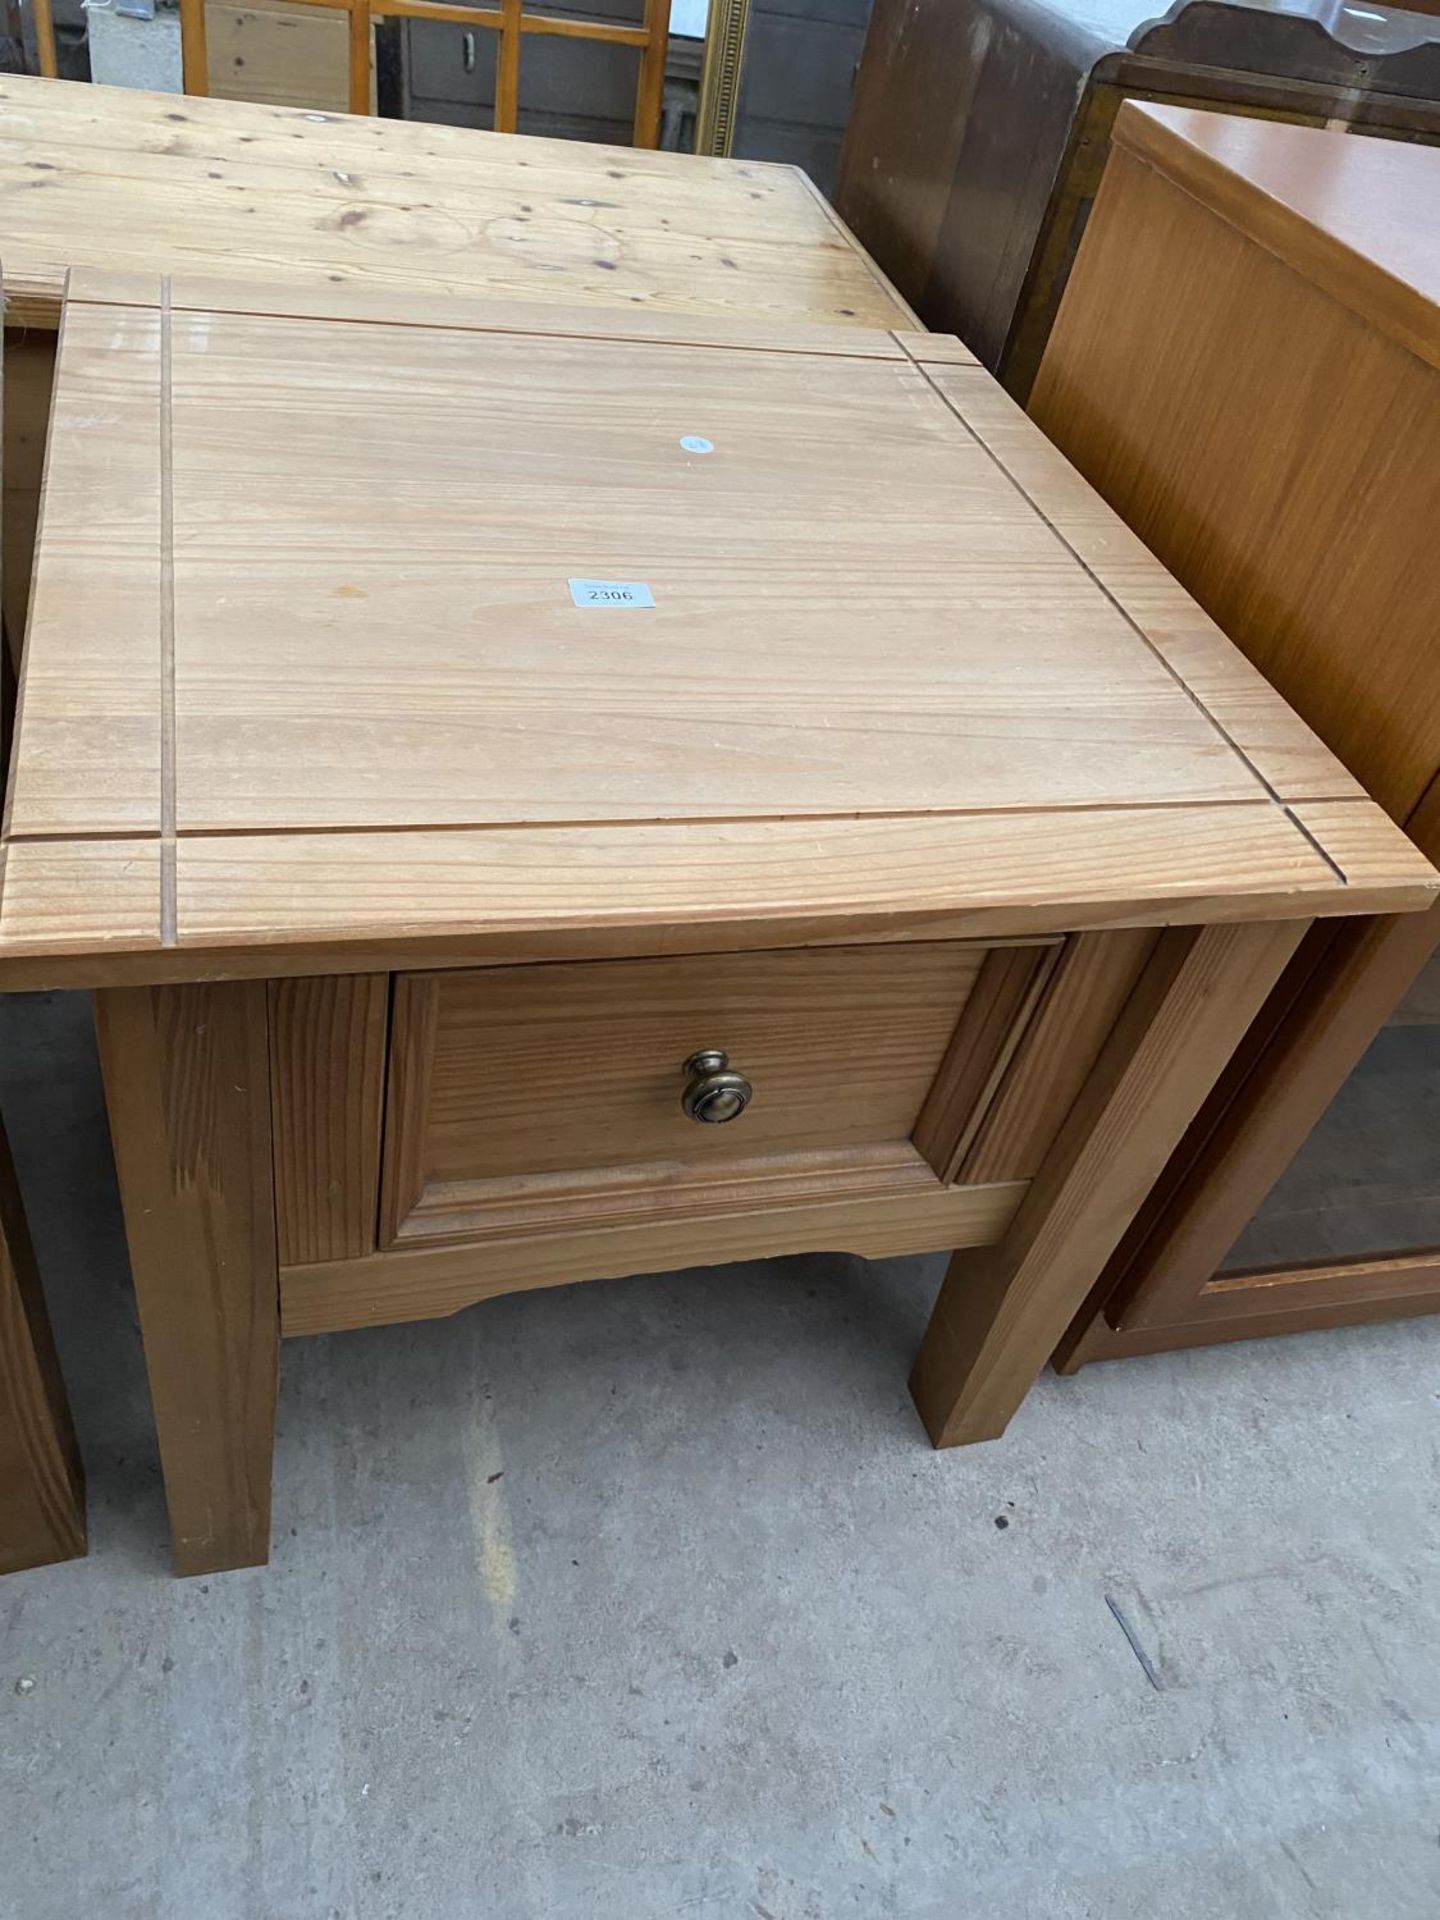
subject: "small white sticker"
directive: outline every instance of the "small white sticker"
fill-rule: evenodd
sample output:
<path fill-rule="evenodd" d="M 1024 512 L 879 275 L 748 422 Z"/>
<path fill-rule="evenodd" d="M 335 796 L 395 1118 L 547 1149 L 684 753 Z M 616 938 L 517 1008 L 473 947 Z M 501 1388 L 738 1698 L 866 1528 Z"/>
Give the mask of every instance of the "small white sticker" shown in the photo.
<path fill-rule="evenodd" d="M 682 449 L 690 453 L 699 454 L 708 454 L 714 451 L 713 442 L 702 436 L 688 435 L 681 438 L 680 443 Z"/>
<path fill-rule="evenodd" d="M 568 584 L 574 604 L 579 607 L 639 607 L 654 608 L 655 602 L 650 587 L 644 583 L 613 580 L 569 578 Z"/>

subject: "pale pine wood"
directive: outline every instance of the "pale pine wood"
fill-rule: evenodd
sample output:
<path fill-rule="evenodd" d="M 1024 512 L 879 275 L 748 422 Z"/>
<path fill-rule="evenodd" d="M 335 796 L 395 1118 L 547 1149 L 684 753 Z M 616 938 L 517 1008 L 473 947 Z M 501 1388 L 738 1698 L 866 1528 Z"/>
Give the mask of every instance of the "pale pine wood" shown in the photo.
<path fill-rule="evenodd" d="M 386 1238 L 431 1230 L 415 1210 L 439 1206 L 447 1215 L 514 1197 L 550 1175 L 552 1197 L 589 1198 L 588 1174 L 604 1172 L 608 1190 L 630 1169 L 660 1168 L 669 1184 L 725 1170 L 760 1181 L 773 1161 L 784 1178 L 791 1155 L 834 1155 L 907 1142 L 988 953 L 965 945 L 906 944 L 409 976 L 397 981 L 384 1208 Z M 681 1110 L 685 1059 L 705 1048 L 723 1049 L 756 1088 L 749 1111 L 725 1126 L 696 1125 Z M 971 1048 L 1005 1044 L 1018 1007 L 1001 1007 Z M 1029 977 L 1044 949 L 1011 949 Z M 650 1171 L 631 1183 L 643 1208 L 656 1176 Z M 945 1116 L 957 1137 L 972 1109 L 964 1106 Z"/>
<path fill-rule="evenodd" d="M 1358 798 L 1366 789 L 1244 655 L 1097 490 L 993 379 L 978 369 L 973 372 L 947 370 L 935 373 L 936 385 L 956 402 L 971 430 L 1041 508 L 1049 522 L 1169 666 L 1201 702 L 1262 777 L 1289 801 Z"/>
<path fill-rule="evenodd" d="M 918 1408 L 936 1447 L 998 1437 L 1071 1320 L 1074 1304 L 1097 1278 L 1122 1231 L 1210 1087 L 1218 1062 L 1226 1059 L 1298 944 L 1304 923 L 1172 931 L 1164 936 L 1003 1240 L 981 1252 L 957 1257 L 944 1282 L 910 1382 Z"/>
<path fill-rule="evenodd" d="M 262 317 L 175 315 L 171 369 L 187 482 L 174 507 L 178 831 L 510 824 L 518 817 L 571 821 L 1153 804 L 1261 798 L 1257 776 L 996 467 L 903 363 L 682 349 L 679 345 L 472 334 Z M 657 605 L 632 614 L 575 608 L 565 582 L 574 573 L 644 580 Z M 113 321 L 104 309 L 72 310 L 60 369 L 103 358 Z M 484 651 L 452 644 L 425 658 L 406 636 L 471 629 L 486 624 Z M 16 804 L 15 831 L 68 831 L 70 817 Z M 241 596 L 215 594 L 216 574 L 263 550 Z M 291 432 L 278 440 L 254 394 L 283 387 Z M 718 445 L 714 457 L 687 456 L 679 442 L 693 424 Z M 39 660 L 58 645 L 36 611 L 30 643 Z M 308 501 L 300 541 L 285 532 L 292 498 Z M 813 565 L 815 524 L 826 527 L 827 566 Z M 873 632 L 889 627 L 882 679 Z M 338 711 L 331 689 L 343 671 L 348 697 Z M 1043 595 L 1044 621 L 1021 617 Z"/>
<path fill-rule="evenodd" d="M 551 300 L 462 296 L 426 297 L 408 288 L 344 283 L 301 289 L 268 283 L 183 273 L 166 275 L 172 312 L 377 323 L 458 332 L 493 333 L 586 341 L 633 341 L 676 346 L 761 348 L 773 353 L 830 354 L 854 359 L 913 360 L 897 333 L 814 320 L 792 322 L 744 312 L 624 312 Z M 161 281 L 154 272 L 77 268 L 68 275 L 67 308 L 81 303 L 154 309 Z M 944 345 L 946 336 L 924 336 Z"/>
<path fill-rule="evenodd" d="M 1352 864 L 1345 882 L 1282 809 L 1269 805 L 832 821 L 756 821 L 569 829 L 184 837 L 177 846 L 178 941 L 166 947 L 160 933 L 161 864 L 156 840 L 10 841 L 0 879 L 0 989 L 187 979 L 202 970 L 254 977 L 642 955 L 918 938 L 997 939 L 1079 929 L 1374 911 L 1409 912 L 1435 899 L 1434 869 L 1368 802 L 1354 804 L 1376 829 L 1363 864 Z"/>
<path fill-rule="evenodd" d="M 375 1247 L 390 983 L 388 974 L 277 980 L 269 985 L 269 1026 L 273 1112 L 278 1258 L 283 1265 L 362 1256 Z"/>
<path fill-rule="evenodd" d="M 1086 836 L 1106 874 L 1130 876 L 1144 836 L 1172 854 L 1109 916 L 1088 906 L 1082 861 L 1063 900 L 1044 887 L 1041 919 L 994 930 L 1045 932 L 1147 917 L 1145 901 L 1196 900 L 1195 833 L 1223 844 L 1223 917 L 1303 892 L 1309 913 L 1403 906 L 1430 877 L 1313 741 L 1293 755 L 1294 789 L 1260 772 L 1175 659 L 1047 518 L 1045 473 L 1014 476 L 946 382 L 986 379 L 968 368 L 921 368 L 896 338 L 856 334 L 852 353 L 726 345 L 730 323 L 668 321 L 666 339 L 612 317 L 603 336 L 569 331 L 555 311 L 533 332 L 467 304 L 451 329 L 431 301 L 362 321 L 280 289 L 246 312 L 228 294 L 130 282 L 119 301 L 75 299 L 60 355 L 18 755 L 7 824 L 12 844 L 138 831 L 161 841 L 160 946 L 246 945 L 243 923 L 220 933 L 200 892 L 217 869 L 274 875 L 254 904 L 255 936 L 271 948 L 326 938 L 330 955 L 384 932 L 369 872 L 398 855 L 407 939 L 481 931 L 416 917 L 413 861 L 505 862 L 543 821 L 541 866 L 657 850 L 669 823 L 686 858 L 708 844 L 727 858 L 752 831 L 864 859 L 869 828 L 969 836 L 967 905 L 1001 908 L 1035 886 L 1035 846 L 1054 833 L 1046 864 Z M 620 611 L 574 607 L 566 578 L 598 569 L 651 586 L 656 605 Z M 326 887 L 283 872 L 292 861 L 341 863 L 345 924 L 325 926 Z M 642 914 L 621 896 L 577 900 L 582 927 Z M 1230 685 L 1223 646 L 1205 653 L 1201 681 L 1222 708 Z M 537 873 L 530 917 L 555 923 L 557 894 Z M 287 434 L 276 436 L 256 391 L 283 392 Z M 493 830 L 433 846 L 437 825 Z M 707 457 L 680 446 L 697 425 L 716 443 Z M 503 906 L 487 882 L 485 920 L 498 931 Z M 1001 894 L 980 883 L 1009 864 L 1016 877 Z M 787 874 L 771 915 L 800 905 Z M 1246 848 L 1280 853 L 1247 873 Z"/>
<path fill-rule="evenodd" d="M 283 1332 L 288 1336 L 448 1315 L 488 1297 L 530 1288 L 818 1250 L 849 1252 L 872 1258 L 985 1243 L 1003 1233 L 1025 1191 L 1024 1183 L 946 1189 L 927 1176 L 923 1187 L 853 1198 L 792 1200 L 727 1218 L 711 1232 L 697 1229 L 693 1216 L 654 1216 L 575 1231 L 568 1224 L 558 1232 L 474 1245 L 421 1247 L 384 1251 L 366 1259 L 287 1268 L 281 1274 Z"/>
<path fill-rule="evenodd" d="M 0 1575 L 80 1556 L 87 1550 L 83 1471 L 5 1133 L 0 1130 Z"/>
<path fill-rule="evenodd" d="M 13 766 L 7 815 L 43 817 L 79 784 L 91 795 L 72 816 L 88 831 L 155 831 L 159 823 L 161 767 L 162 538 L 159 454 L 163 440 L 159 313 L 153 309 L 122 313 L 54 391 L 22 676 L 20 722 L 37 750 L 24 768 Z M 111 555 L 103 570 L 94 569 L 91 537 L 105 543 Z M 53 635 L 54 644 L 27 645 L 32 630 Z M 91 426 L 108 421 L 116 440 Z M 92 536 L 78 531 L 88 520 Z"/>
<path fill-rule="evenodd" d="M 965 1004 L 944 1059 L 917 1118 L 913 1136 L 915 1145 L 940 1180 L 952 1183 L 977 1136 L 1008 1066 L 1027 1035 L 1030 1018 L 1060 951 L 1059 943 L 1047 949 L 1001 948 L 988 953 Z"/>
<path fill-rule="evenodd" d="M 278 1290 L 274 1208 L 266 987 L 254 982 L 107 991 L 96 996 L 97 1028 L 121 1194 L 171 1522 L 175 1571 L 194 1574 L 263 1562 L 268 1556 L 270 1481 L 278 1359 Z"/>
<path fill-rule="evenodd" d="M 343 281 L 436 294 L 473 294 L 792 320 L 911 327 L 916 318 L 857 245 L 838 229 L 797 169 L 330 114 L 318 121 L 297 109 L 172 96 L 6 75 L 0 78 L 0 186 L 6 201 L 5 270 L 9 317 L 48 328 L 57 326 L 66 270 L 75 265 L 153 271 L 161 264 L 321 288 Z"/>
<path fill-rule="evenodd" d="M 1158 936 L 1149 928 L 1128 932 L 1082 934 L 1069 939 L 1047 984 L 1046 996 L 984 1120 L 983 1131 L 962 1165 L 961 1179 L 976 1183 L 1032 1178 L 1085 1082 L 1152 953 Z"/>

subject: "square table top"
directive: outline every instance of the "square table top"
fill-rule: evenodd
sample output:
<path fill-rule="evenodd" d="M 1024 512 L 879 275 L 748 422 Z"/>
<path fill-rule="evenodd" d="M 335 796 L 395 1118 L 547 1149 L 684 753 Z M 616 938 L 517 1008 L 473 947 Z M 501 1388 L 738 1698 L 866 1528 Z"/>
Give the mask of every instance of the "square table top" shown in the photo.
<path fill-rule="evenodd" d="M 602 145 L 0 74 L 0 191 L 5 203 L 3 260 L 8 318 L 47 329 L 57 325 L 67 269 L 180 270 L 324 288 L 348 283 L 434 293 L 884 326 L 916 324 L 915 317 L 801 170 L 791 166 Z"/>
<path fill-rule="evenodd" d="M 0 887 L 0 973 L 69 956 L 73 977 L 184 977 L 214 971 L 284 972 L 501 951 L 627 950 L 703 924 L 749 944 L 785 930 L 1028 932 L 1082 925 L 1297 916 L 1424 905 L 1438 883 L 1428 865 L 958 344 L 947 336 L 486 303 L 76 272 L 63 319 Z"/>

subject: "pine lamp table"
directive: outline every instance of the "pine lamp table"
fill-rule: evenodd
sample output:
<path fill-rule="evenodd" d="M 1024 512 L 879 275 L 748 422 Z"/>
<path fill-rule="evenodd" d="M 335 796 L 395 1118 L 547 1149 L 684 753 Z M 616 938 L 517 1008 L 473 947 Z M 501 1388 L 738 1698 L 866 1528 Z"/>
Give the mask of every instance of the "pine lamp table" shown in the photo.
<path fill-rule="evenodd" d="M 64 283 L 70 267 L 150 268 L 158 261 L 182 261 L 196 271 L 251 274 L 326 289 L 345 284 L 616 307 L 879 327 L 915 325 L 914 317 L 798 168 L 166 94 L 0 74 L 0 193 L 4 199 L 3 616 L 7 645 L 0 649 L 0 757 L 25 625 Z M 11 1194 L 0 1249 L 0 1316 L 16 1331 L 0 1350 L 0 1569 L 82 1550 L 83 1530 L 74 1449 L 39 1292 L 19 1279 L 30 1271 L 17 1194 Z"/>
<path fill-rule="evenodd" d="M 264 1560 L 279 1337 L 453 1312 L 512 1289 L 801 1250 L 958 1249 L 911 1382 L 930 1437 L 942 1446 L 999 1435 L 1298 940 L 1315 916 L 1423 908 L 1440 884 L 1429 865 L 953 339 L 921 334 L 75 271 L 63 318 L 0 894 L 0 986 L 91 985 L 179 1571 Z"/>

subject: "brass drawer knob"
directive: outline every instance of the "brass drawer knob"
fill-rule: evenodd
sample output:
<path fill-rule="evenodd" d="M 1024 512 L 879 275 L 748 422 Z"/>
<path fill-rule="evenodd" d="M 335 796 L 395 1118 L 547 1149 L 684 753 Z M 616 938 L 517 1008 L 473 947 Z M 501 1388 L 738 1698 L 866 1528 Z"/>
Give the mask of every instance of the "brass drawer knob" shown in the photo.
<path fill-rule="evenodd" d="M 683 1110 L 693 1121 L 706 1124 L 724 1124 L 738 1118 L 749 1104 L 753 1093 L 752 1085 L 744 1075 L 729 1069 L 728 1055 L 723 1050 L 701 1050 L 688 1057 L 683 1069 L 687 1082 L 682 1097 Z"/>

